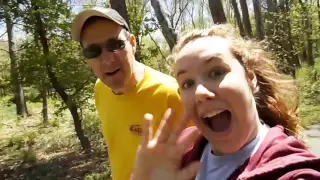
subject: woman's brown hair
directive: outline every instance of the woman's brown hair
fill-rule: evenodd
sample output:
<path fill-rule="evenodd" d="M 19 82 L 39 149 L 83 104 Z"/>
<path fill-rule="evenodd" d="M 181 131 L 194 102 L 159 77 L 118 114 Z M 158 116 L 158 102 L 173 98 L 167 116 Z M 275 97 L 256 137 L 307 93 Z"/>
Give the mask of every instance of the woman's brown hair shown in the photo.
<path fill-rule="evenodd" d="M 230 51 L 234 56 L 243 66 L 247 72 L 254 72 L 257 79 L 258 91 L 254 94 L 260 119 L 271 127 L 278 125 L 282 125 L 285 129 L 286 134 L 295 136 L 299 135 L 301 128 L 299 125 L 299 119 L 297 115 L 298 103 L 298 94 L 297 87 L 293 78 L 284 74 L 280 73 L 276 67 L 276 61 L 272 59 L 271 54 L 264 51 L 262 44 L 252 40 L 246 40 L 238 36 L 238 34 L 232 26 L 227 24 L 215 25 L 212 28 L 203 30 L 194 30 L 181 37 L 169 58 L 174 61 L 180 51 L 185 45 L 194 40 L 202 37 L 215 36 L 222 37 L 230 42 Z M 288 106 L 289 99 L 293 102 L 290 102 L 291 108 Z"/>

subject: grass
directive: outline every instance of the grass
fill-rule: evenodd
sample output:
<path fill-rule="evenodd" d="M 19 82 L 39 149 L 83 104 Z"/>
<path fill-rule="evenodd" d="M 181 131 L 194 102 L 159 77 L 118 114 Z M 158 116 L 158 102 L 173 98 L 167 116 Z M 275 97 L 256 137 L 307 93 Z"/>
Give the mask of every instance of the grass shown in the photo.
<path fill-rule="evenodd" d="M 25 118 L 19 119 L 15 116 L 15 105 L 9 105 L 8 107 L 6 102 L 8 98 L 4 98 L 0 100 L 0 179 L 11 179 L 32 180 L 43 179 L 47 180 L 62 179 L 84 179 L 89 180 L 110 179 L 110 169 L 107 154 L 99 128 L 99 122 L 95 112 L 86 112 L 83 122 L 83 128 L 91 141 L 93 146 L 93 151 L 91 155 L 84 154 L 80 151 L 79 142 L 75 134 L 73 122 L 67 112 L 64 112 L 62 117 L 56 117 L 51 110 L 54 108 L 49 102 L 49 115 L 50 119 L 48 123 L 44 124 L 41 117 L 41 103 L 29 103 L 28 108 L 31 116 Z"/>
<path fill-rule="evenodd" d="M 299 115 L 300 115 L 302 122 L 301 121 L 302 126 L 306 128 L 307 127 L 314 124 L 320 123 L 320 105 L 313 105 L 315 106 L 309 105 L 310 106 L 305 105 L 301 105 L 301 110 Z"/>

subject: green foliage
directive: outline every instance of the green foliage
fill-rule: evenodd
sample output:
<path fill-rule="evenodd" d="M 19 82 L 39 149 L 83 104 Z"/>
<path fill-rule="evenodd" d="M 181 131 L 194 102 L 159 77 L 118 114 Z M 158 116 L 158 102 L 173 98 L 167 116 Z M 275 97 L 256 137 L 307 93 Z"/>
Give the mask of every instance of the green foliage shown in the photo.
<path fill-rule="evenodd" d="M 137 37 L 140 37 L 142 34 L 143 36 L 143 29 L 141 28 L 143 24 L 141 23 L 143 22 L 145 13 L 144 8 L 144 1 L 142 0 L 127 0 L 127 7 L 128 15 L 130 23 L 130 29 L 133 34 Z"/>
<path fill-rule="evenodd" d="M 303 127 L 308 127 L 310 125 L 315 124 L 320 122 L 320 118 L 319 120 L 320 114 L 320 106 L 318 105 L 302 105 L 301 108 L 300 113 L 301 123 Z"/>
<path fill-rule="evenodd" d="M 71 28 L 70 24 L 72 15 L 70 6 L 63 2 L 51 1 L 37 1 L 36 2 L 39 7 L 45 25 L 50 53 L 50 55 L 45 57 L 42 50 L 42 45 L 35 29 L 29 26 L 25 26 L 25 29 L 28 34 L 27 38 L 22 40 L 21 47 L 25 50 L 20 53 L 20 58 L 19 68 L 25 85 L 34 87 L 39 90 L 44 89 L 51 90 L 51 85 L 48 80 L 47 71 L 45 62 L 49 61 L 53 67 L 53 70 L 59 82 L 65 89 L 68 95 L 82 108 L 92 108 L 92 106 L 87 103 L 92 97 L 92 93 L 95 80 L 95 77 L 88 67 L 84 58 L 80 54 L 80 45 L 72 40 L 71 39 Z M 34 17 L 35 12 L 30 8 L 27 12 L 28 16 L 24 16 L 24 20 L 25 24 L 36 25 Z M 61 101 L 55 104 L 57 108 L 57 114 L 61 113 L 66 108 L 66 104 Z M 55 98 L 60 99 L 59 94 L 51 93 L 49 94 Z"/>
<path fill-rule="evenodd" d="M 10 84 L 10 65 L 9 54 L 6 52 L 8 48 L 7 49 L 7 44 L 1 43 L 0 41 L 0 97 L 6 96 L 7 94 L 7 93 L 11 91 Z"/>
<path fill-rule="evenodd" d="M 311 41 L 316 42 L 315 40 L 319 39 L 320 33 L 318 30 L 320 26 L 320 21 L 317 16 L 317 10 L 316 6 L 312 5 L 308 2 L 303 3 L 306 8 L 306 11 L 303 10 L 300 3 L 294 0 L 288 9 L 290 10 L 278 8 L 276 13 L 264 12 L 267 37 L 267 40 L 269 44 L 269 48 L 274 52 L 280 69 L 289 74 L 289 73 L 293 74 L 294 69 L 299 67 L 301 63 L 307 62 L 306 52 L 308 46 L 306 32 L 311 32 Z M 310 27 L 306 25 L 306 20 L 307 16 L 313 24 Z M 314 48 L 314 55 L 319 54 L 319 49 Z M 294 61 L 299 57 L 299 61 Z"/>
<path fill-rule="evenodd" d="M 86 110 L 84 113 L 83 124 L 83 128 L 85 132 L 93 146 L 98 146 L 104 144 L 103 136 L 101 130 L 99 117 L 95 111 L 94 112 Z"/>
<path fill-rule="evenodd" d="M 318 67 L 320 63 L 318 60 L 315 65 L 315 67 L 311 67 L 304 64 L 299 70 L 297 73 L 297 78 L 300 84 L 300 88 L 302 96 L 301 100 L 302 104 L 309 105 L 314 105 L 319 104 L 320 100 L 320 91 L 319 87 L 320 83 L 320 72 L 318 68 L 317 70 L 317 65 Z"/>
<path fill-rule="evenodd" d="M 297 71 L 297 79 L 299 82 L 299 87 L 301 95 L 301 102 L 300 115 L 302 120 L 302 124 L 305 126 L 319 122 L 320 122 L 320 104 L 319 106 L 320 98 L 320 61 L 318 60 L 317 60 L 313 68 L 305 64 L 303 64 L 301 68 Z"/>
<path fill-rule="evenodd" d="M 23 162 L 30 163 L 35 163 L 37 161 L 37 157 L 35 151 L 30 148 L 26 148 L 22 149 L 19 155 L 19 158 L 23 160 Z"/>
<path fill-rule="evenodd" d="M 95 113 L 87 109 L 84 113 L 84 127 L 85 133 L 90 135 L 90 139 L 96 143 L 91 144 L 94 146 L 93 154 L 89 156 L 83 156 L 79 151 L 80 147 L 74 131 L 74 126 L 67 111 L 63 111 L 60 117 L 53 116 L 47 124 L 43 124 L 40 115 L 36 114 L 20 121 L 15 121 L 14 110 L 14 106 L 4 106 L 3 102 L 8 99 L 0 99 L 0 155 L 1 163 L 5 165 L 4 170 L 12 169 L 11 179 L 19 179 L 20 176 L 27 177 L 24 179 L 65 179 L 67 174 L 72 179 L 84 178 L 85 173 L 88 178 L 110 179 L 111 172 L 109 163 L 107 159 L 102 137 L 99 131 L 99 122 Z M 41 103 L 29 103 L 31 110 L 39 112 L 41 108 Z M 54 111 L 51 104 L 51 100 L 49 100 L 49 110 Z M 55 127 L 55 123 L 60 125 Z M 19 171 L 15 168 L 20 167 Z"/>
<path fill-rule="evenodd" d="M 105 163 L 101 169 L 100 172 L 91 173 L 85 176 L 84 179 L 85 180 L 112 180 L 111 170 L 110 165 Z"/>

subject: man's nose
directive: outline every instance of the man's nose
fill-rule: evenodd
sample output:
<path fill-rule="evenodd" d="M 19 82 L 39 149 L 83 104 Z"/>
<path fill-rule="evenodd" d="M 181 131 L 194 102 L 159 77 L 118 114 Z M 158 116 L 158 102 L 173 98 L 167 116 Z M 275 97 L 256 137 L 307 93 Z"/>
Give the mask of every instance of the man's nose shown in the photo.
<path fill-rule="evenodd" d="M 203 85 L 202 84 L 198 84 L 198 86 L 196 88 L 195 95 L 197 104 L 198 103 L 202 103 L 206 101 L 206 100 L 210 100 L 214 98 L 215 97 L 215 93 L 212 92 Z"/>
<path fill-rule="evenodd" d="M 100 62 L 105 65 L 109 65 L 111 64 L 116 60 L 115 53 L 111 52 L 106 51 L 108 50 L 103 49 L 99 58 Z"/>

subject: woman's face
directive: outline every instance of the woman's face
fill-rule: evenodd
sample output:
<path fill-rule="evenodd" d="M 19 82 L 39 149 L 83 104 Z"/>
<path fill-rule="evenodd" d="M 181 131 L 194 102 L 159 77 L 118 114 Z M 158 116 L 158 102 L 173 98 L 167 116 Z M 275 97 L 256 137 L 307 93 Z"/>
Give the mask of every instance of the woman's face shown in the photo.
<path fill-rule="evenodd" d="M 208 37 L 199 38 L 185 45 L 178 55 L 174 69 L 174 73 L 179 85 L 179 89 L 185 111 L 208 141 L 212 144 L 215 154 L 229 154 L 237 151 L 256 136 L 258 127 L 259 119 L 254 98 L 252 93 L 255 89 L 256 85 L 256 79 L 253 73 L 246 73 L 245 69 L 240 63 L 231 53 L 228 41 L 220 37 L 212 36 Z"/>

